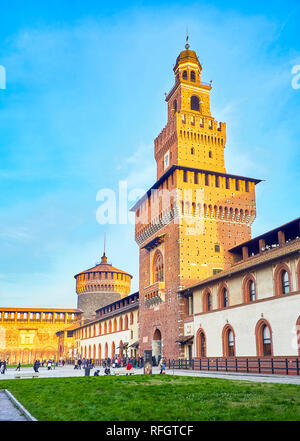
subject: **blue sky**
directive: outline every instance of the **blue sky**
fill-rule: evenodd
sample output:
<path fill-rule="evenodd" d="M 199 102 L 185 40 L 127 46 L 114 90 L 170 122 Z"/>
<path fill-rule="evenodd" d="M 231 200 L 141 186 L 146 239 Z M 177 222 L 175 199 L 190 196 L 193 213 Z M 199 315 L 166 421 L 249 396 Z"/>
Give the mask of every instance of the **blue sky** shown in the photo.
<path fill-rule="evenodd" d="M 257 187 L 257 218 L 253 226 L 253 237 L 299 216 L 300 133 L 299 114 L 300 91 L 292 88 L 291 67 L 300 64 L 299 32 L 300 6 L 298 1 L 280 1 L 142 2 L 106 2 L 85 0 L 35 1 L 13 1 L 0 5 L 0 64 L 6 68 L 6 89 L 0 92 L 0 305 L 5 306 L 76 307 L 74 274 L 92 266 L 100 259 L 103 249 L 103 236 L 106 231 L 107 254 L 112 264 L 133 274 L 132 291 L 138 290 L 138 248 L 134 241 L 134 225 L 100 225 L 95 218 L 99 203 L 96 199 L 97 192 L 105 187 L 118 191 L 118 181 L 127 180 L 129 189 L 147 189 L 155 182 L 156 172 L 152 142 L 167 122 L 164 95 L 173 85 L 173 65 L 185 42 L 186 24 L 189 29 L 191 49 L 195 49 L 203 66 L 202 81 L 213 81 L 211 104 L 212 113 L 216 120 L 227 122 L 226 172 L 264 179 Z"/>

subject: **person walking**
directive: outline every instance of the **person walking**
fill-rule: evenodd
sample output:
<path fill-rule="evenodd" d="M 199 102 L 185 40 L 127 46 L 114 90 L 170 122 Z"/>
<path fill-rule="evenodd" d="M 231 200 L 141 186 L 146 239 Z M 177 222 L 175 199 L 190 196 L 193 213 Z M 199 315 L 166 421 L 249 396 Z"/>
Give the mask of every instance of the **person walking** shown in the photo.
<path fill-rule="evenodd" d="M 161 358 L 159 366 L 160 368 L 160 374 L 165 374 L 165 359 L 163 358 Z"/>
<path fill-rule="evenodd" d="M 21 365 L 19 361 L 17 364 L 16 371 L 20 371 L 20 369 Z"/>
<path fill-rule="evenodd" d="M 38 360 L 35 360 L 34 366 L 33 367 L 34 371 L 38 373 L 39 372 L 38 368 L 39 370 L 39 364 Z"/>
<path fill-rule="evenodd" d="M 82 362 L 80 358 L 78 361 L 78 366 L 79 370 L 81 370 L 81 366 Z"/>
<path fill-rule="evenodd" d="M 49 358 L 47 366 L 48 370 L 51 370 L 51 364 L 52 364 L 50 359 Z"/>
<path fill-rule="evenodd" d="M 6 362 L 5 359 L 2 363 L 1 368 L 1 374 L 5 374 L 6 369 L 7 370 L 6 366 Z"/>

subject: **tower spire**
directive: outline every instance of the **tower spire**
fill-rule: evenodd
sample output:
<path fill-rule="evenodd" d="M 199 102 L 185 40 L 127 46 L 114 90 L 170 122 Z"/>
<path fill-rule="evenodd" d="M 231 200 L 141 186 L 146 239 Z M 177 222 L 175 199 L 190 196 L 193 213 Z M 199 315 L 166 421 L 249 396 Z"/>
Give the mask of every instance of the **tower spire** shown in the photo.
<path fill-rule="evenodd" d="M 188 32 L 188 24 L 186 27 L 186 41 L 185 48 L 188 50 L 190 46 L 188 42 L 189 37 Z"/>
<path fill-rule="evenodd" d="M 101 258 L 101 263 L 107 263 L 107 258 L 105 253 L 106 243 L 106 233 L 104 233 L 104 249 L 102 259 Z"/>

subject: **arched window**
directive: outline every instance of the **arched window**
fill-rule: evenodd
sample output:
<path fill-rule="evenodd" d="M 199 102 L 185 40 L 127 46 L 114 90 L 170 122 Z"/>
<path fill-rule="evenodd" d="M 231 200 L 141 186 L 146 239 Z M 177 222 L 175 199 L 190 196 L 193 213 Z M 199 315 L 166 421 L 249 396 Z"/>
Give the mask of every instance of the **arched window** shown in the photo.
<path fill-rule="evenodd" d="M 201 329 L 199 329 L 197 333 L 197 337 L 196 341 L 197 345 L 196 347 L 197 351 L 197 357 L 206 357 L 206 339 L 204 331 Z"/>
<path fill-rule="evenodd" d="M 204 292 L 203 299 L 203 311 L 206 312 L 211 311 L 212 309 L 212 297 L 211 293 L 209 289 L 208 289 Z"/>
<path fill-rule="evenodd" d="M 221 296 L 220 300 L 221 302 L 220 306 L 221 308 L 225 308 L 229 306 L 229 303 L 228 292 L 227 288 L 223 287 L 225 288 L 222 288 L 221 292 Z"/>
<path fill-rule="evenodd" d="M 134 316 L 132 311 L 130 314 L 130 324 L 133 324 L 134 320 Z"/>
<path fill-rule="evenodd" d="M 263 351 L 263 355 L 266 356 L 271 355 L 271 340 L 270 331 L 267 325 L 264 325 L 262 328 L 262 335 Z"/>
<path fill-rule="evenodd" d="M 125 330 L 128 329 L 128 315 L 126 315 L 125 318 Z"/>
<path fill-rule="evenodd" d="M 192 96 L 191 99 L 191 110 L 200 111 L 200 101 L 198 97 L 196 96 Z"/>
<path fill-rule="evenodd" d="M 232 330 L 229 330 L 228 333 L 227 337 L 228 347 L 228 356 L 234 356 L 235 354 L 234 342 L 234 338 Z"/>
<path fill-rule="evenodd" d="M 243 294 L 245 303 L 248 303 L 256 300 L 256 288 L 255 279 L 253 275 L 251 274 L 247 274 L 243 281 Z"/>
<path fill-rule="evenodd" d="M 115 317 L 113 324 L 113 331 L 116 332 L 117 330 L 117 320 Z"/>
<path fill-rule="evenodd" d="M 231 326 L 230 325 L 226 325 L 223 330 L 222 336 L 223 340 L 223 356 L 228 357 L 234 357 L 235 355 L 235 337 L 234 332 Z"/>
<path fill-rule="evenodd" d="M 108 357 L 108 344 L 106 341 L 105 346 L 105 359 L 109 358 Z"/>
<path fill-rule="evenodd" d="M 182 76 L 183 80 L 187 80 L 188 77 L 186 69 L 184 72 L 183 70 Z"/>
<path fill-rule="evenodd" d="M 281 290 L 282 294 L 286 294 L 290 292 L 289 276 L 287 272 L 288 271 L 283 270 L 281 273 Z"/>
<path fill-rule="evenodd" d="M 123 330 L 123 321 L 122 317 L 120 317 L 119 322 L 119 331 Z"/>
<path fill-rule="evenodd" d="M 154 256 L 153 261 L 153 283 L 160 282 L 162 282 L 164 279 L 164 269 L 163 258 L 162 253 L 158 250 L 157 250 Z"/>
<path fill-rule="evenodd" d="M 196 78 L 195 71 L 191 71 L 190 76 L 190 80 L 193 82 L 195 82 Z"/>
<path fill-rule="evenodd" d="M 109 324 L 108 328 L 110 334 L 112 331 L 112 323 L 110 319 Z"/>
<path fill-rule="evenodd" d="M 250 280 L 249 284 L 248 285 L 248 289 L 249 301 L 252 302 L 250 301 L 255 301 L 255 285 L 253 280 Z"/>
<path fill-rule="evenodd" d="M 282 263 L 277 266 L 274 272 L 275 294 L 276 295 L 281 295 L 290 293 L 292 291 L 291 284 L 291 273 L 289 267 L 284 263 Z"/>
<path fill-rule="evenodd" d="M 177 111 L 177 100 L 175 99 L 173 103 L 173 107 L 175 114 Z"/>
<path fill-rule="evenodd" d="M 271 356 L 272 354 L 272 335 L 271 328 L 269 324 L 265 319 L 261 319 L 257 324 L 256 326 L 255 333 L 256 337 L 257 355 L 260 356 Z"/>

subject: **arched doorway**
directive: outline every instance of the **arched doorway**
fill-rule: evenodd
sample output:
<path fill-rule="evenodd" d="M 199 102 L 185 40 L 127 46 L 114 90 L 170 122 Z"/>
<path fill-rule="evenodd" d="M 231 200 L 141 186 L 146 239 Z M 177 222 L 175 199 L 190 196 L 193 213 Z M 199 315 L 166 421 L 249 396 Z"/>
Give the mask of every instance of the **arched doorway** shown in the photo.
<path fill-rule="evenodd" d="M 159 329 L 156 329 L 153 336 L 152 345 L 152 356 L 156 358 L 155 359 L 156 363 L 158 363 L 162 355 L 161 344 L 161 333 Z"/>

